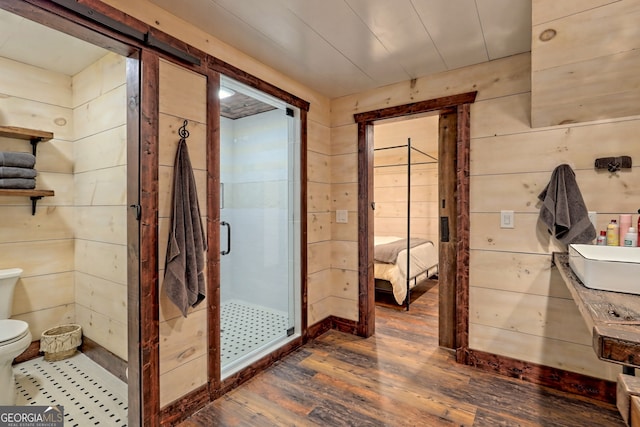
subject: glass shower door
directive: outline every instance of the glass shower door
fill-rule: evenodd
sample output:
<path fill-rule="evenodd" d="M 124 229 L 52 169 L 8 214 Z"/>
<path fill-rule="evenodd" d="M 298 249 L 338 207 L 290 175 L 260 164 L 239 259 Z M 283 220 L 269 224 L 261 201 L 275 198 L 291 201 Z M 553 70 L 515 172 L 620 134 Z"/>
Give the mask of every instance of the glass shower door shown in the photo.
<path fill-rule="evenodd" d="M 220 217 L 221 225 L 220 291 L 221 305 L 221 362 L 223 376 L 229 375 L 272 351 L 288 341 L 299 332 L 296 327 L 299 310 L 299 291 L 299 171 L 297 167 L 299 156 L 299 145 L 295 136 L 299 134 L 295 112 L 282 103 L 230 79 L 223 78 L 222 85 L 232 96 L 221 100 L 221 147 L 220 151 L 221 205 Z"/>

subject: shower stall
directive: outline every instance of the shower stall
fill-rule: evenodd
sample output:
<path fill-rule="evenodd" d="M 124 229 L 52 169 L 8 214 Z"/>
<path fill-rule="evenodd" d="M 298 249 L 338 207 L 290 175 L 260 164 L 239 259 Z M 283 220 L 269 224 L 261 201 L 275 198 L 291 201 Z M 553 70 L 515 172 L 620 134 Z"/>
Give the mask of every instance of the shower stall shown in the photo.
<path fill-rule="evenodd" d="M 300 228 L 300 116 L 299 111 L 280 100 L 222 75 L 220 97 L 220 231 L 221 368 L 223 377 L 230 375 L 300 335 Z"/>

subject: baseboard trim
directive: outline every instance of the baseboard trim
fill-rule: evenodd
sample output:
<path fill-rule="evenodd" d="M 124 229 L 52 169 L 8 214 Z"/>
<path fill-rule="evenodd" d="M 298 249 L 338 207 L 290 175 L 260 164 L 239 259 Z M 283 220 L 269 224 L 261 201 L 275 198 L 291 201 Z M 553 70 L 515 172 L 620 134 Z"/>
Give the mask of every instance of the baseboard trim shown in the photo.
<path fill-rule="evenodd" d="M 162 408 L 160 412 L 160 426 L 173 426 L 189 417 L 212 401 L 208 390 L 208 386 L 204 385 Z"/>
<path fill-rule="evenodd" d="M 616 383 L 614 382 L 564 370 L 515 359 L 504 356 L 468 349 L 459 349 L 457 359 L 466 364 L 482 370 L 514 378 L 566 392 L 614 404 L 616 400 Z M 460 357 L 462 351 L 464 356 Z"/>
<path fill-rule="evenodd" d="M 314 339 L 320 336 L 330 330 L 338 330 L 338 331 L 357 335 L 357 322 L 355 321 L 335 316 L 330 316 L 326 318 L 308 328 L 308 339 Z"/>
<path fill-rule="evenodd" d="M 40 339 L 32 342 L 26 350 L 14 359 L 13 364 L 17 364 L 31 360 L 41 356 L 40 351 Z"/>
<path fill-rule="evenodd" d="M 129 383 L 126 375 L 127 362 L 89 338 L 83 335 L 80 351 L 99 365 L 124 382 Z"/>

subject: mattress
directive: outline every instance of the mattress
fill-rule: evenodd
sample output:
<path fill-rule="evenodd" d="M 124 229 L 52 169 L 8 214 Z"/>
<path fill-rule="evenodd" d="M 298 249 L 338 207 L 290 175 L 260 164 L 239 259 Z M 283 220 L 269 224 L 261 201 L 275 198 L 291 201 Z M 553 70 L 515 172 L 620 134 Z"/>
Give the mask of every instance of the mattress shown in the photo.
<path fill-rule="evenodd" d="M 398 304 L 402 304 L 406 298 L 407 290 L 407 249 L 400 252 L 394 264 L 374 262 L 374 277 L 377 279 L 387 280 L 391 283 L 395 300 Z M 429 277 L 437 273 L 438 263 L 438 250 L 432 241 L 410 248 L 409 279 L 413 279 L 421 275 Z M 374 236 L 374 245 L 384 244 L 403 239 L 401 237 L 391 236 Z M 411 280 L 410 287 L 415 286 L 415 281 Z"/>

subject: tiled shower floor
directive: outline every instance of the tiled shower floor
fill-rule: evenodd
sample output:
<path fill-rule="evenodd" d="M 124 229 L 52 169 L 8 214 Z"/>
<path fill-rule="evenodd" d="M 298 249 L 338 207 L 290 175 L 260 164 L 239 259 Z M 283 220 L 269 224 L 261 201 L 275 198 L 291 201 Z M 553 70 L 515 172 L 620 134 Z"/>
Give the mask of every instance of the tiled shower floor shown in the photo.
<path fill-rule="evenodd" d="M 223 367 L 254 351 L 262 348 L 275 339 L 286 337 L 288 326 L 286 313 L 280 312 L 263 307 L 236 300 L 232 300 L 221 304 L 221 362 Z"/>
<path fill-rule="evenodd" d="M 64 421 L 65 427 L 103 426 L 108 427 L 127 426 L 127 385 L 80 352 L 75 355 L 62 361 L 49 362 L 40 357 L 14 366 L 16 382 L 17 405 L 63 405 L 65 414 Z"/>

